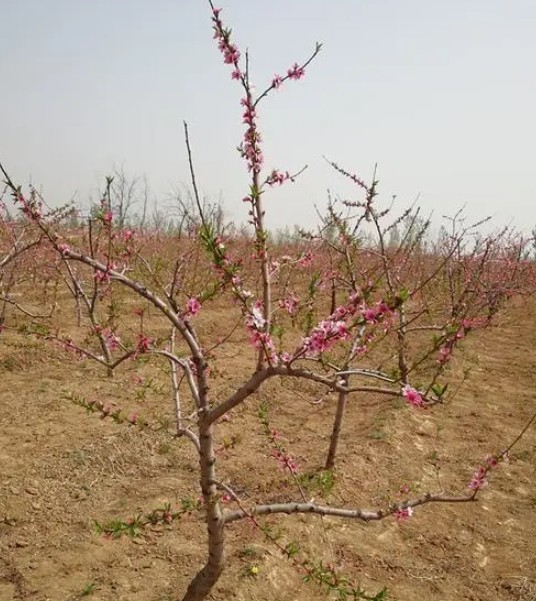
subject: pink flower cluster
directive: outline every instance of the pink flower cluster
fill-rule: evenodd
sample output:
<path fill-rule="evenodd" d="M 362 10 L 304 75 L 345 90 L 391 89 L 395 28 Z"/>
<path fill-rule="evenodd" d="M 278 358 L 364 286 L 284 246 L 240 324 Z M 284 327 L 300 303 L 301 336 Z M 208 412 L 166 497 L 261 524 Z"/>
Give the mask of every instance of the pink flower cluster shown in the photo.
<path fill-rule="evenodd" d="M 272 456 L 277 460 L 279 464 L 282 469 L 288 469 L 292 474 L 296 474 L 299 469 L 297 462 L 293 459 L 291 455 L 281 448 L 277 448 L 272 452 Z"/>
<path fill-rule="evenodd" d="M 127 229 L 122 232 L 122 236 L 121 236 L 124 242 L 128 242 L 134 239 L 135 234 L 133 230 Z"/>
<path fill-rule="evenodd" d="M 486 459 L 486 464 L 478 467 L 475 471 L 471 480 L 467 487 L 476 492 L 482 488 L 486 487 L 488 483 L 487 478 L 487 473 L 492 469 L 496 468 L 499 462 L 499 458 L 493 455 L 489 455 Z"/>
<path fill-rule="evenodd" d="M 257 128 L 256 121 L 256 111 L 251 97 L 249 94 L 241 100 L 241 104 L 244 108 L 243 121 L 247 126 L 243 141 L 239 147 L 239 151 L 241 155 L 247 162 L 248 170 L 256 173 L 260 173 L 264 160 L 263 154 L 260 145 L 262 138 L 260 133 Z"/>
<path fill-rule="evenodd" d="M 294 63 L 287 71 L 286 77 L 283 77 L 278 74 L 274 76 L 271 83 L 271 87 L 275 89 L 279 89 L 283 82 L 288 79 L 297 80 L 301 79 L 305 74 L 305 67 L 300 66 L 298 63 Z"/>
<path fill-rule="evenodd" d="M 301 68 L 296 62 L 287 72 L 287 77 L 290 79 L 297 80 L 301 79 L 304 75 L 305 74 L 305 70 L 302 66 Z"/>
<path fill-rule="evenodd" d="M 266 180 L 266 183 L 271 186 L 273 186 L 276 184 L 282 185 L 287 180 L 291 179 L 290 175 L 288 171 L 284 173 L 277 170 L 273 170 Z"/>
<path fill-rule="evenodd" d="M 257 129 L 256 122 L 256 113 L 253 99 L 248 91 L 246 97 L 241 100 L 241 104 L 244 108 L 243 121 L 247 126 L 243 141 L 239 148 L 241 155 L 247 162 L 248 170 L 256 173 L 260 172 L 263 162 L 263 155 L 260 146 L 261 136 Z M 235 66 L 231 77 L 236 80 L 243 80 L 243 75 L 239 67 L 240 53 L 236 45 L 230 41 L 231 31 L 223 27 L 223 24 L 219 16 L 221 9 L 215 8 L 213 11 L 213 21 L 214 37 L 218 42 L 218 47 L 223 56 L 225 63 Z"/>
<path fill-rule="evenodd" d="M 405 385 L 402 389 L 402 394 L 408 403 L 413 406 L 420 407 L 424 405 L 424 401 L 420 393 L 414 388 L 409 385 Z"/>
<path fill-rule="evenodd" d="M 395 514 L 396 519 L 399 521 L 404 521 L 408 519 L 413 516 L 414 512 L 413 508 L 411 507 L 405 507 L 407 508 L 402 508 L 397 510 Z"/>
<path fill-rule="evenodd" d="M 141 354 L 146 353 L 150 348 L 154 341 L 153 339 L 147 336 L 142 333 L 138 335 L 136 346 L 136 353 Z"/>
<path fill-rule="evenodd" d="M 18 203 L 23 214 L 29 218 L 35 221 L 39 220 L 42 216 L 42 202 L 38 201 L 33 198 L 27 200 L 22 193 L 18 193 L 15 198 L 15 203 Z"/>
<path fill-rule="evenodd" d="M 200 311 L 201 307 L 201 304 L 199 300 L 195 297 L 191 297 L 186 304 L 185 317 L 193 316 L 197 315 Z"/>
<path fill-rule="evenodd" d="M 298 264 L 302 267 L 307 267 L 311 265 L 313 261 L 313 255 L 311 251 L 306 251 L 308 252 L 302 253 L 302 254 L 298 260 Z"/>
<path fill-rule="evenodd" d="M 117 267 L 115 263 L 111 262 L 109 262 L 107 266 L 107 270 L 106 271 L 96 270 L 94 275 L 96 283 L 106 283 L 110 281 L 110 275 L 108 270 L 115 270 Z"/>
<path fill-rule="evenodd" d="M 438 352 L 437 363 L 443 365 L 450 361 L 455 346 L 457 342 L 465 337 L 465 335 L 473 329 L 486 326 L 489 321 L 484 318 L 467 318 L 463 320 L 461 325 L 455 334 L 446 339 L 445 343 L 440 347 Z"/>
<path fill-rule="evenodd" d="M 310 335 L 302 340 L 302 347 L 307 357 L 314 357 L 321 353 L 329 350 L 338 342 L 347 339 L 350 335 L 346 322 L 341 320 L 336 321 L 329 319 L 323 321 L 312 330 Z"/>
<path fill-rule="evenodd" d="M 221 9 L 214 7 L 212 20 L 214 24 L 214 39 L 218 40 L 218 48 L 222 54 L 224 59 L 224 63 L 234 65 L 235 71 L 239 71 L 237 77 L 233 71 L 233 78 L 237 80 L 240 76 L 240 73 L 238 65 L 240 58 L 240 53 L 236 46 L 230 42 L 230 30 L 224 28 L 219 16 Z"/>
<path fill-rule="evenodd" d="M 263 349 L 267 357 L 272 365 L 276 365 L 279 359 L 275 349 L 275 345 L 272 338 L 268 332 L 263 331 L 266 326 L 266 320 L 263 314 L 263 305 L 260 301 L 256 301 L 253 305 L 250 314 L 246 315 L 245 320 L 246 329 L 249 331 L 251 344 L 257 349 Z"/>
<path fill-rule="evenodd" d="M 380 301 L 369 307 L 362 306 L 362 314 L 364 318 L 368 323 L 372 324 L 376 324 L 383 318 L 390 315 L 392 312 L 388 305 L 384 301 Z"/>
<path fill-rule="evenodd" d="M 288 312 L 288 314 L 292 316 L 296 315 L 299 305 L 300 300 L 297 296 L 293 294 L 293 295 L 279 301 L 279 306 Z"/>
<path fill-rule="evenodd" d="M 114 332 L 109 329 L 101 331 L 104 338 L 106 345 L 111 352 L 118 349 L 121 343 L 121 339 Z"/>

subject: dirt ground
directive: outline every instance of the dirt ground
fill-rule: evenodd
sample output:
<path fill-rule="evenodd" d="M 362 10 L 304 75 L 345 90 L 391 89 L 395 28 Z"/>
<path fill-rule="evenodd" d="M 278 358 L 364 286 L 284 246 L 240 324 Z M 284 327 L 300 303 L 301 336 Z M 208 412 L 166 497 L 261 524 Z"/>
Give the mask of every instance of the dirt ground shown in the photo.
<path fill-rule="evenodd" d="M 110 539 L 96 532 L 92 522 L 126 518 L 198 495 L 195 458 L 187 440 L 175 440 L 164 431 L 148 431 L 91 415 L 68 399 L 74 394 L 110 401 L 164 425 L 173 415 L 164 366 L 124 364 L 112 380 L 90 362 L 77 362 L 47 343 L 6 330 L 0 338 L 0 600 L 69 601 L 77 599 L 147 601 L 178 600 L 204 559 L 204 527 L 195 513 L 173 524 L 150 527 L 140 537 Z M 262 521 L 281 531 L 280 543 L 298 542 L 303 556 L 334 563 L 351 579 L 373 593 L 387 586 L 391 601 L 451 600 L 536 601 L 536 428 L 532 428 L 515 448 L 508 463 L 500 465 L 476 503 L 451 505 L 433 504 L 418 508 L 410 520 L 398 523 L 393 517 L 375 524 L 305 516 L 272 517 Z M 536 409 L 536 302 L 501 317 L 497 326 L 470 339 L 452 369 L 458 377 L 471 366 L 465 385 L 452 402 L 421 413 L 397 402 L 365 398 L 352 400 L 344 427 L 341 454 L 333 488 L 325 500 L 333 504 L 371 508 L 382 507 L 388 499 L 402 499 L 401 488 L 408 485 L 414 494 L 441 486 L 454 492 L 465 491 L 475 467 L 488 453 L 509 445 Z M 270 384 L 219 427 L 222 449 L 217 460 L 220 478 L 240 491 L 246 504 L 262 500 L 300 500 L 299 495 L 271 457 L 258 417 L 259 401 L 268 401 L 271 421 L 305 473 L 318 471 L 326 452 L 335 399 L 312 405 L 316 390 L 295 382 Z M 228 567 L 210 598 L 214 600 L 302 601 L 327 598 L 316 584 L 303 582 L 303 574 L 249 523 L 235 523 L 227 529 Z M 231 349 L 225 359 L 225 371 L 217 375 L 213 396 L 228 392 L 247 367 L 241 355 Z M 304 492 L 319 498 L 314 486 Z"/>

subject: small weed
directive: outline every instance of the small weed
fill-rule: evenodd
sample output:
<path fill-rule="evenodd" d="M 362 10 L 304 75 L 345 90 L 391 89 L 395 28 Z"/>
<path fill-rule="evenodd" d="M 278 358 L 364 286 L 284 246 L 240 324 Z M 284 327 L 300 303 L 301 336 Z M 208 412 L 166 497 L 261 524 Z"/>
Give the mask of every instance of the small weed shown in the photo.
<path fill-rule="evenodd" d="M 243 559 L 248 558 L 254 558 L 259 556 L 259 555 L 257 551 L 254 547 L 247 546 L 239 552 L 239 557 Z"/>
<path fill-rule="evenodd" d="M 79 594 L 79 598 L 86 597 L 90 596 L 91 595 L 98 590 L 97 584 L 95 582 L 91 582 L 87 584 L 86 585 Z"/>
<path fill-rule="evenodd" d="M 427 460 L 432 464 L 434 468 L 439 469 L 440 465 L 440 458 L 439 454 L 437 450 L 433 450 L 427 457 Z"/>
<path fill-rule="evenodd" d="M 168 442 L 160 442 L 157 451 L 159 455 L 163 455 L 167 454 L 171 451 L 172 447 L 172 445 Z"/>
<path fill-rule="evenodd" d="M 333 472 L 329 470 L 324 470 L 317 473 L 305 473 L 299 476 L 300 484 L 309 490 L 313 490 L 321 492 L 324 497 L 330 494 L 335 484 L 335 478 Z"/>
<path fill-rule="evenodd" d="M 370 437 L 374 440 L 385 440 L 388 436 L 388 435 L 385 431 L 378 428 L 375 429 L 370 432 Z"/>
<path fill-rule="evenodd" d="M 1 367 L 6 371 L 12 372 L 17 370 L 17 360 L 12 356 L 8 356 L 0 362 Z"/>

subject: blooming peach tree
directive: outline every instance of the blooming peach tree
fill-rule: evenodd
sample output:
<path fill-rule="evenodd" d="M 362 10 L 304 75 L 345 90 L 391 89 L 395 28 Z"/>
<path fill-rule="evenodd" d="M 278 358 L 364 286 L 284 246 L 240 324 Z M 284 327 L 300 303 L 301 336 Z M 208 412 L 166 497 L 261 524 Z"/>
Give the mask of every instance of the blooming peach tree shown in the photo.
<path fill-rule="evenodd" d="M 412 208 L 397 218 L 378 206 L 376 179 L 369 184 L 333 163 L 334 168 L 355 184 L 363 199 L 329 203 L 319 231 L 305 235 L 306 240 L 285 250 L 271 246 L 265 223 L 264 199 L 271 187 L 292 184 L 301 173 L 265 166 L 257 109 L 272 92 L 301 79 L 322 47 L 318 43 L 308 59 L 275 76 L 261 93 L 254 94 L 248 57 L 241 54 L 218 10 L 210 2 L 214 39 L 240 90 L 244 133 L 239 150 L 251 179 L 244 200 L 252 233 L 249 241 L 228 239 L 208 220 L 199 196 L 188 126 L 184 126 L 193 193 L 198 212 L 196 235 L 181 239 L 176 255 L 167 260 L 160 250 L 163 238 L 152 245 L 117 219 L 110 202 L 110 179 L 98 209 L 83 231 L 74 234 L 43 214 L 41 202 L 34 194 L 27 197 L 2 168 L 4 178 L 28 224 L 57 254 L 59 270 L 89 336 L 77 342 L 49 331 L 47 336 L 83 358 L 95 359 L 111 374 L 125 362 L 143 356 L 166 361 L 170 367 L 170 389 L 176 415 L 176 435 L 188 438 L 197 454 L 200 500 L 185 503 L 177 513 L 168 507 L 103 531 L 134 533 L 148 523 L 169 522 L 184 512 L 201 511 L 207 529 L 207 558 L 181 598 L 185 601 L 205 600 L 226 566 L 226 531 L 235 521 L 248 520 L 260 528 L 291 561 L 296 561 L 294 547 L 283 547 L 259 521 L 260 516 L 283 514 L 312 514 L 368 522 L 392 518 L 406 520 L 422 504 L 472 502 L 512 445 L 489 455 L 468 480 L 467 489 L 459 492 L 431 491 L 372 509 L 333 505 L 308 499 L 300 485 L 299 466 L 271 420 L 269 403 L 261 403 L 258 416 L 276 462 L 296 484 L 299 496 L 275 503 L 259 498 L 252 504 L 228 483 L 218 467 L 218 425 L 259 392 L 270 379 L 307 381 L 326 391 L 316 403 L 336 402 L 326 465 L 332 476 L 348 401 L 356 395 L 402 399 L 413 411 L 423 411 L 448 399 L 447 367 L 455 350 L 474 329 L 487 327 L 505 302 L 520 291 L 528 268 L 523 259 L 524 241 L 505 231 L 485 238 L 476 236 L 475 228 L 456 225 L 432 243 L 427 239 L 428 221 L 420 222 Z M 233 332 L 241 329 L 245 333 L 243 352 L 252 355 L 250 374 L 224 398 L 214 398 L 211 384 L 218 367 L 213 351 L 224 346 L 231 333 L 200 333 L 195 320 L 214 303 L 223 303 L 235 317 Z M 384 591 L 373 597 L 339 577 L 331 567 L 302 562 L 308 578 L 345 598 L 384 599 Z M 103 403 L 76 400 L 88 410 L 140 427 L 145 425 L 136 414 L 126 418 Z M 417 224 L 394 245 L 388 244 L 389 233 L 405 218 Z M 152 333 L 144 316 L 149 306 L 167 325 Z M 135 306 L 136 326 L 128 325 L 126 296 Z"/>

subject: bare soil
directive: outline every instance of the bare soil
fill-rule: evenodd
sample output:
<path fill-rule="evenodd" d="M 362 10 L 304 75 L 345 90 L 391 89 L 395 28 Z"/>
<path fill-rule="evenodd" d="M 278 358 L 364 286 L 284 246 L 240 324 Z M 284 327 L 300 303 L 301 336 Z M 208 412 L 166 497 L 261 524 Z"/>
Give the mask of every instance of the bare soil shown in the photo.
<path fill-rule="evenodd" d="M 197 512 L 171 524 L 147 528 L 141 536 L 110 539 L 96 532 L 92 522 L 126 518 L 199 495 L 195 456 L 187 440 L 171 438 L 164 427 L 173 417 L 165 364 L 124 364 L 112 380 L 92 362 L 74 360 L 54 346 L 7 329 L 0 338 L 0 600 L 69 601 L 77 599 L 147 601 L 178 600 L 205 557 L 205 530 Z M 280 544 L 299 543 L 302 557 L 334 563 L 351 579 L 374 593 L 387 586 L 391 601 L 459 600 L 500 601 L 536 601 L 536 431 L 533 427 L 514 450 L 509 461 L 492 473 L 490 485 L 473 504 L 431 504 L 417 509 L 411 519 L 401 523 L 392 518 L 370 524 L 309 516 L 272 517 L 261 521 L 280 531 Z M 451 370 L 455 380 L 467 372 L 467 381 L 452 402 L 421 413 L 394 401 L 357 397 L 351 404 L 346 419 L 334 487 L 323 500 L 350 507 L 376 508 L 406 496 L 399 491 L 405 486 L 411 487 L 410 495 L 440 487 L 456 492 L 465 491 L 474 469 L 487 454 L 510 444 L 536 409 L 536 306 L 531 302 L 502 317 L 497 326 L 470 339 Z M 326 454 L 335 397 L 313 405 L 320 391 L 303 383 L 270 383 L 219 427 L 222 449 L 217 460 L 219 477 L 239 490 L 245 502 L 300 500 L 300 493 L 273 459 L 258 417 L 259 401 L 268 401 L 272 426 L 282 432 L 284 444 L 295 456 L 303 473 L 317 473 Z M 214 600 L 302 601 L 327 598 L 317 585 L 304 582 L 303 573 L 249 522 L 240 522 L 227 529 L 228 567 L 210 598 Z M 74 394 L 109 401 L 163 425 L 162 431 L 145 430 L 91 415 L 68 399 Z M 223 356 L 225 369 L 214 375 L 213 398 L 227 394 L 251 364 L 231 345 Z M 322 499 L 323 492 L 312 484 L 303 494 Z M 226 316 L 214 313 L 207 326 L 217 328 Z"/>

